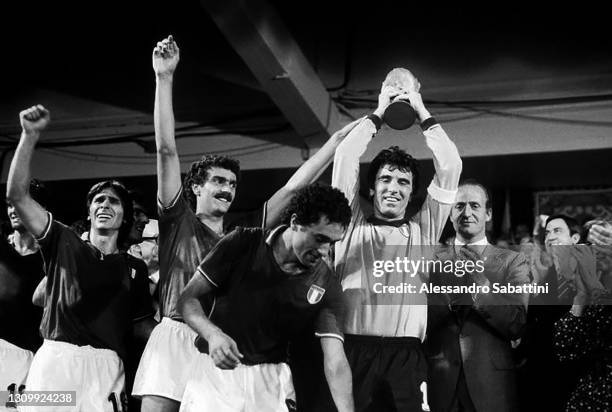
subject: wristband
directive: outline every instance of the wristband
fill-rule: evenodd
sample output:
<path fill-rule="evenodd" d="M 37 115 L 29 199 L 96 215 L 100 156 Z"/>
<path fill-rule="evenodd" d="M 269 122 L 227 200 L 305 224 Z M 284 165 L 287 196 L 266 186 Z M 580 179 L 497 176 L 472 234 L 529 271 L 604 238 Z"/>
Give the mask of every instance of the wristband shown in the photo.
<path fill-rule="evenodd" d="M 383 122 L 383 120 L 378 116 L 374 114 L 371 114 L 366 117 L 366 118 L 373 122 L 376 128 L 377 133 L 378 132 L 382 126 Z"/>
<path fill-rule="evenodd" d="M 426 130 L 435 125 L 438 124 L 434 117 L 429 117 L 429 118 L 423 121 L 420 126 L 421 126 L 422 130 Z"/>

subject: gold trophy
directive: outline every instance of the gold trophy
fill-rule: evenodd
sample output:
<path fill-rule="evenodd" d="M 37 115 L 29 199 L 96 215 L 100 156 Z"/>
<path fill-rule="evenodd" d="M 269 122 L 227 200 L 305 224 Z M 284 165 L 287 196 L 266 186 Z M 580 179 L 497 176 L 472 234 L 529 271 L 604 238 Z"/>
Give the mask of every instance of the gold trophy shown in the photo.
<path fill-rule="evenodd" d="M 396 98 L 387 108 L 383 115 L 384 122 L 394 129 L 399 130 L 407 129 L 413 125 L 416 119 L 416 113 L 408 101 Z M 403 93 L 414 92 L 418 92 L 420 88 L 420 84 L 414 75 L 408 70 L 404 68 L 395 68 L 388 73 L 383 83 L 383 87 L 387 86 L 391 86 L 397 89 Z"/>

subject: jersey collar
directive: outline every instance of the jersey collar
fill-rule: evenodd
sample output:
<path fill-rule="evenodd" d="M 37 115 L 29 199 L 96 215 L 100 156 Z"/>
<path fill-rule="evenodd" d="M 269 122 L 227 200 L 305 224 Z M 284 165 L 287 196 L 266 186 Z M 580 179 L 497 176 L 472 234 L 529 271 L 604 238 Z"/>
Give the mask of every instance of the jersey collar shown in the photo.
<path fill-rule="evenodd" d="M 410 219 L 404 218 L 399 220 L 389 221 L 382 219 L 379 218 L 374 215 L 371 215 L 365 220 L 369 223 L 376 226 L 387 226 L 400 227 L 403 225 L 408 224 L 409 220 Z"/>
<path fill-rule="evenodd" d="M 283 231 L 287 228 L 288 228 L 288 225 L 280 225 L 278 226 L 272 230 L 270 232 L 266 239 L 266 244 L 270 246 L 272 246 L 272 244 L 276 237 Z"/>

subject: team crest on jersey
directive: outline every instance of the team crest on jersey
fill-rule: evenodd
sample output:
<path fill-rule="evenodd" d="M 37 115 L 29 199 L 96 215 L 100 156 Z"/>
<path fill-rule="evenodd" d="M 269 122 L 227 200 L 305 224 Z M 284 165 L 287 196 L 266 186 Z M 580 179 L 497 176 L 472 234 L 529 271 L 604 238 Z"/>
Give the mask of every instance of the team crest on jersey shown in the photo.
<path fill-rule="evenodd" d="M 315 285 L 311 285 L 309 290 L 308 291 L 307 295 L 307 299 L 310 304 L 316 304 L 321 301 L 322 298 L 325 293 L 325 289 L 319 286 Z"/>
<path fill-rule="evenodd" d="M 136 275 L 136 270 L 133 268 L 131 268 L 131 278 L 134 279 L 135 279 Z"/>

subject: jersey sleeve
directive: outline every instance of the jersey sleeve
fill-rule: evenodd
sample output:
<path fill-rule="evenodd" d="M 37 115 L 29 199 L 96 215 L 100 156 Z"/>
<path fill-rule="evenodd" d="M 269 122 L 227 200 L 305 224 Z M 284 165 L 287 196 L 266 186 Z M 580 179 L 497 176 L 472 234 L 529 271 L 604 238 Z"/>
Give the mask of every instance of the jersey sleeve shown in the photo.
<path fill-rule="evenodd" d="M 163 206 L 159 200 L 159 198 L 157 203 L 160 220 L 161 225 L 161 221 L 165 221 L 179 217 L 184 214 L 189 207 L 188 203 L 183 194 L 183 188 L 177 194 L 172 202 L 168 206 Z"/>
<path fill-rule="evenodd" d="M 47 226 L 41 235 L 37 239 L 43 257 L 44 271 L 48 277 L 53 278 L 56 272 L 55 268 L 57 268 L 59 261 L 67 259 L 72 255 L 78 252 L 80 248 L 84 246 L 84 241 L 71 229 L 60 222 L 55 220 L 50 212 L 47 212 L 49 217 Z M 72 274 L 72 271 L 67 271 L 67 274 Z"/>
<path fill-rule="evenodd" d="M 413 219 L 420 227 L 422 244 L 437 244 L 447 220 L 452 206 L 455 200 L 458 185 L 462 169 L 462 162 L 456 147 L 440 125 L 436 123 L 431 124 L 426 121 L 424 125 L 431 125 L 423 131 L 427 145 L 432 152 L 436 173 L 427 190 L 426 199 L 421 209 Z M 433 118 L 429 118 L 434 122 Z"/>
<path fill-rule="evenodd" d="M 342 191 L 349 202 L 353 215 L 353 220 L 355 220 L 358 213 L 360 213 L 359 196 L 359 184 L 360 158 L 365 152 L 369 144 L 376 132 L 376 127 L 372 121 L 368 119 L 363 119 L 346 137 L 338 147 L 335 152 L 332 175 L 332 186 Z"/>
<path fill-rule="evenodd" d="M 196 273 L 204 277 L 217 288 L 223 287 L 230 279 L 234 271 L 235 263 L 239 257 L 244 256 L 249 246 L 249 241 L 251 240 L 250 231 L 239 227 L 220 240 L 199 265 L 197 269 Z"/>
<path fill-rule="evenodd" d="M 344 312 L 342 298 L 342 292 L 340 283 L 336 276 L 328 269 L 330 273 L 327 275 L 332 277 L 329 283 L 327 292 L 323 300 L 323 305 L 315 321 L 315 336 L 320 338 L 325 337 L 332 337 L 344 341 L 344 336 L 342 328 Z"/>
<path fill-rule="evenodd" d="M 141 260 L 130 256 L 129 258 L 130 274 L 132 278 L 130 291 L 131 305 L 131 316 L 133 321 L 135 322 L 154 315 L 155 311 L 152 298 L 149 291 L 148 271 L 145 263 Z"/>

